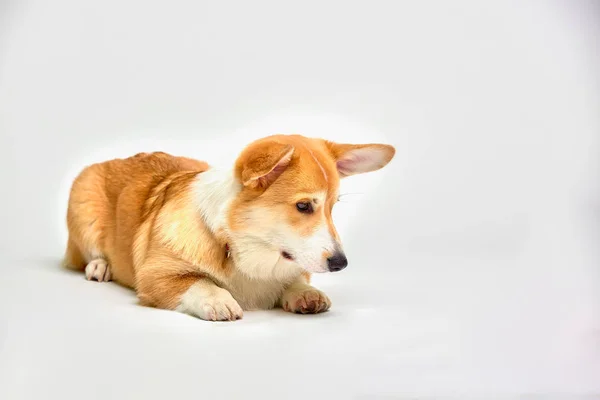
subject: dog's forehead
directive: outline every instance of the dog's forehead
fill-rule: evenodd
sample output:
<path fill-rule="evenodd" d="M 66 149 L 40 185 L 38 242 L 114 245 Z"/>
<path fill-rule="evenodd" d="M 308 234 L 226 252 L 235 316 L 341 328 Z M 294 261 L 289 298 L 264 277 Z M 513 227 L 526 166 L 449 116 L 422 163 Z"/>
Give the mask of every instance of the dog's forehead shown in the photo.
<path fill-rule="evenodd" d="M 313 197 L 324 202 L 328 197 L 336 194 L 339 186 L 339 176 L 334 162 L 331 157 L 318 147 L 312 148 L 306 147 L 297 152 L 297 159 L 293 173 L 296 184 L 296 192 L 302 194 L 306 194 L 306 197 Z"/>

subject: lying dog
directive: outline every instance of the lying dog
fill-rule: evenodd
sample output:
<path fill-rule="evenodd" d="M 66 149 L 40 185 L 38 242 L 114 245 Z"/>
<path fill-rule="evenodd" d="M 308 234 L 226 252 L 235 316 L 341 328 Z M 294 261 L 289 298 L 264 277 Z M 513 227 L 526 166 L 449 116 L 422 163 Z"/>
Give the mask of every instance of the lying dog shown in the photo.
<path fill-rule="evenodd" d="M 396 151 L 392 146 L 381 144 L 342 144 L 296 135 L 275 135 L 253 142 L 241 152 L 232 170 L 220 171 L 201 161 L 160 153 L 142 153 L 126 159 L 117 159 L 89 166 L 74 180 L 70 194 L 67 217 L 69 236 L 64 266 L 84 271 L 88 280 L 107 281 L 112 280 L 136 290 L 140 304 L 183 312 L 207 320 L 235 320 L 241 318 L 244 310 L 279 308 L 298 313 L 318 313 L 328 310 L 332 302 L 325 294 L 309 285 L 310 274 L 345 269 L 347 261 L 331 217 L 332 208 L 337 201 L 340 177 L 382 169 L 393 157 Z"/>

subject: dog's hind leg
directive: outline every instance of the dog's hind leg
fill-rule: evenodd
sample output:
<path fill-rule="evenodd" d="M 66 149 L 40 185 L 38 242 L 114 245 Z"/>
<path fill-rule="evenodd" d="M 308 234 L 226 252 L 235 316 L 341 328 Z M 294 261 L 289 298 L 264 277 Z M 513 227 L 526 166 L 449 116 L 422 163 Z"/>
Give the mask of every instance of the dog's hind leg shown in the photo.
<path fill-rule="evenodd" d="M 93 165 L 84 169 L 74 181 L 71 190 L 67 212 L 67 223 L 69 235 L 65 260 L 65 266 L 75 270 L 84 271 L 87 279 L 102 282 L 111 280 L 111 273 L 106 252 L 106 233 L 110 228 L 107 223 L 111 218 L 111 207 L 105 191 L 105 182 L 101 174 L 103 166 L 99 165 Z"/>
<path fill-rule="evenodd" d="M 63 261 L 63 266 L 67 268 L 79 271 L 83 271 L 87 264 L 84 256 L 79 248 L 79 246 L 69 238 L 67 245 L 67 247 Z"/>

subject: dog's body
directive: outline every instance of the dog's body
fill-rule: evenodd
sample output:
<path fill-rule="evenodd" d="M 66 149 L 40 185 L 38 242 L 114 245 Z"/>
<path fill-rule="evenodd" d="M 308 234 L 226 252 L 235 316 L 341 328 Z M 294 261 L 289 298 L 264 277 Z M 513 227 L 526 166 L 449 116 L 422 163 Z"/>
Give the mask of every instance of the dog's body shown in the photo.
<path fill-rule="evenodd" d="M 393 147 L 385 145 L 343 145 L 296 135 L 276 135 L 259 140 L 247 146 L 237 160 L 233 170 L 221 171 L 211 168 L 204 162 L 162 153 L 142 153 L 126 159 L 118 159 L 86 167 L 72 185 L 67 216 L 69 235 L 65 265 L 71 268 L 85 270 L 87 278 L 102 281 L 113 280 L 135 289 L 142 305 L 176 310 L 209 320 L 232 320 L 241 318 L 244 310 L 272 308 L 278 306 L 293 312 L 312 313 L 328 310 L 330 302 L 326 295 L 309 285 L 310 273 L 342 270 L 347 263 L 331 218 L 331 209 L 337 200 L 340 177 L 376 170 L 387 164 L 394 155 Z"/>

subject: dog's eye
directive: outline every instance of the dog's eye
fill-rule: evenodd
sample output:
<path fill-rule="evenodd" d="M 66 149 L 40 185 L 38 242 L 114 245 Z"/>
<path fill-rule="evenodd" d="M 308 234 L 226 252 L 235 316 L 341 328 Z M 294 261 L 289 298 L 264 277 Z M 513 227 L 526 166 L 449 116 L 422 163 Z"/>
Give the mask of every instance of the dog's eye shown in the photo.
<path fill-rule="evenodd" d="M 296 205 L 297 210 L 302 213 L 311 213 L 313 212 L 313 208 L 311 203 L 309 202 L 297 202 Z"/>

